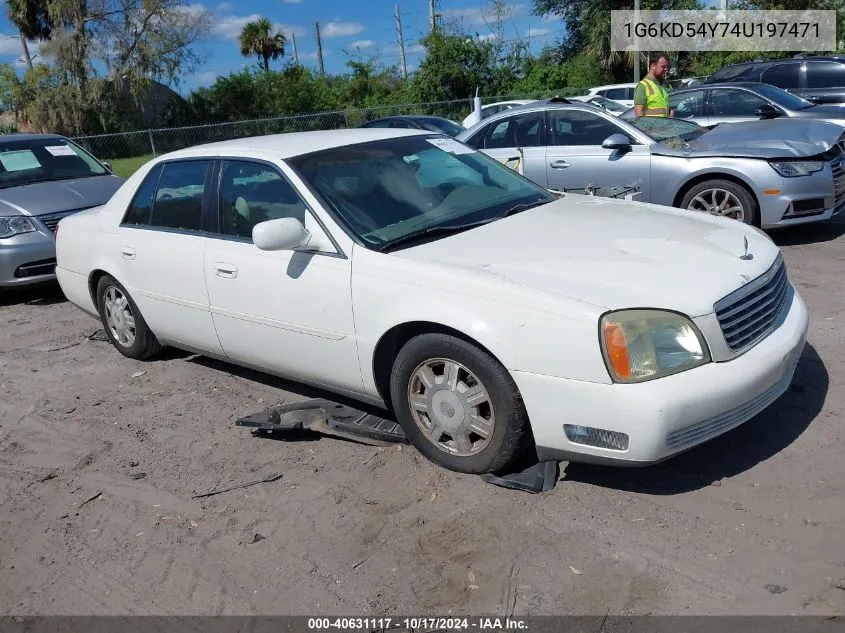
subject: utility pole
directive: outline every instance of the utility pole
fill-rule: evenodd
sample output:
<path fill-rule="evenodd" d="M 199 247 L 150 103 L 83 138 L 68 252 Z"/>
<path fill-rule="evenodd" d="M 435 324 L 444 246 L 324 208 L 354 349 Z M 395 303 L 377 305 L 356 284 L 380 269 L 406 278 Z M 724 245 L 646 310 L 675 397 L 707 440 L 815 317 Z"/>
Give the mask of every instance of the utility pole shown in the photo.
<path fill-rule="evenodd" d="M 640 80 L 640 65 L 641 59 L 640 60 L 639 38 L 635 33 L 634 46 L 634 83 L 638 84 Z M 634 0 L 634 23 L 638 25 L 640 18 L 640 0 Z"/>
<path fill-rule="evenodd" d="M 404 41 L 402 26 L 401 21 L 400 8 L 397 3 L 395 6 L 395 11 L 396 27 L 400 52 L 403 76 L 406 81 L 408 77 L 406 61 Z"/>
<path fill-rule="evenodd" d="M 436 31 L 436 0 L 429 0 L 430 25 L 431 32 Z"/>
<path fill-rule="evenodd" d="M 24 59 L 27 64 L 29 70 L 33 70 L 33 65 L 32 60 L 25 37 L 19 32 L 19 36 L 22 47 L 23 55 Z"/>
<path fill-rule="evenodd" d="M 319 64 L 320 74 L 321 76 L 325 74 L 324 68 L 324 64 L 320 34 L 319 23 L 315 22 L 316 41 L 317 45 L 317 49 Z"/>
<path fill-rule="evenodd" d="M 299 65 L 298 55 L 296 42 L 296 38 L 294 33 L 291 33 L 292 44 L 295 63 L 297 65 Z"/>

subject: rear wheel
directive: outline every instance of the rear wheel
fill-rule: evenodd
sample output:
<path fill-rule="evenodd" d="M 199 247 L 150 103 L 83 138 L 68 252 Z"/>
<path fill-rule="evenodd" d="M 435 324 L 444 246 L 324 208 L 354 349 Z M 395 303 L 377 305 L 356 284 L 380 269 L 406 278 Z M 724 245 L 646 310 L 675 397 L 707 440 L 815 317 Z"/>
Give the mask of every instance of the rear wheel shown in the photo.
<path fill-rule="evenodd" d="M 700 183 L 691 188 L 684 196 L 681 204 L 682 208 L 721 216 L 736 220 L 751 225 L 760 226 L 758 217 L 759 211 L 758 206 L 751 193 L 741 185 L 731 181 L 715 179 Z"/>
<path fill-rule="evenodd" d="M 146 324 L 137 306 L 123 286 L 109 275 L 104 275 L 99 281 L 97 287 L 97 306 L 105 332 L 113 346 L 125 356 L 138 360 L 147 359 L 161 350 L 161 346 Z"/>
<path fill-rule="evenodd" d="M 488 353 L 457 337 L 441 334 L 423 334 L 412 339 L 401 349 L 394 364 L 391 380 L 391 397 L 397 418 L 412 444 L 429 460 L 451 470 L 476 474 L 499 471 L 523 454 L 530 438 L 528 417 L 515 383 L 505 368 Z"/>

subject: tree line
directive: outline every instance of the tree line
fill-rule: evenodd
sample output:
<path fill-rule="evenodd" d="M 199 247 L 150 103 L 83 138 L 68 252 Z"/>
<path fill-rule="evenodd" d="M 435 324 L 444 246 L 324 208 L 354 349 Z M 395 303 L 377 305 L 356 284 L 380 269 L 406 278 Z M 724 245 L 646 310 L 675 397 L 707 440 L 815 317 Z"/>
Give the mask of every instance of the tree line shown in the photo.
<path fill-rule="evenodd" d="M 426 50 L 417 70 L 405 79 L 396 64 L 348 52 L 344 72 L 325 76 L 294 62 L 287 54 L 287 40 L 266 17 L 244 26 L 238 42 L 241 54 L 258 61 L 253 67 L 218 77 L 212 85 L 194 90 L 185 98 L 177 98 L 161 85 L 177 85 L 204 63 L 195 45 L 211 33 L 211 15 L 181 0 L 6 0 L 9 20 L 27 40 L 39 42 L 39 64 L 29 61 L 21 74 L 8 64 L 0 65 L 0 101 L 22 128 L 76 136 L 205 123 L 212 123 L 399 104 L 466 100 L 467 104 L 479 87 L 483 96 L 512 96 L 554 92 L 572 94 L 598 84 L 631 81 L 635 58 L 610 50 L 610 11 L 631 8 L 631 0 L 533 0 L 533 12 L 539 16 L 557 16 L 564 28 L 561 38 L 535 54 L 524 41 L 508 41 L 502 36 L 509 9 L 506 0 L 494 0 L 488 25 L 494 37 L 480 37 L 455 23 L 440 24 L 420 41 Z M 677 76 L 705 76 L 725 64 L 756 58 L 760 53 L 689 53 L 673 54 Z M 845 0 L 731 0 L 731 9 L 838 9 L 838 33 L 845 33 Z M 700 0 L 641 0 L 641 9 L 704 9 Z M 764 57 L 787 56 L 791 53 L 774 53 Z"/>

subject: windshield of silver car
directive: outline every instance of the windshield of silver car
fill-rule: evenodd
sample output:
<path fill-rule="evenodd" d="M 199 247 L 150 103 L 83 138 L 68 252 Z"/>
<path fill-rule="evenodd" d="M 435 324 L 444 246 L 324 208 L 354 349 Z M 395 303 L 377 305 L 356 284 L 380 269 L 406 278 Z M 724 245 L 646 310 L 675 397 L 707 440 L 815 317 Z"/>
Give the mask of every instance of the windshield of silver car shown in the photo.
<path fill-rule="evenodd" d="M 368 247 L 385 251 L 395 244 L 408 244 L 418 236 L 424 239 L 455 233 L 555 200 L 556 196 L 520 175 L 513 169 L 450 138 L 439 135 L 422 135 L 374 141 L 320 151 L 287 160 L 310 188 L 351 232 Z"/>
<path fill-rule="evenodd" d="M 31 139 L 0 140 L 0 188 L 16 187 L 40 182 L 73 179 L 105 175 L 109 173 L 101 164 L 76 145 L 60 138 L 29 138 Z"/>

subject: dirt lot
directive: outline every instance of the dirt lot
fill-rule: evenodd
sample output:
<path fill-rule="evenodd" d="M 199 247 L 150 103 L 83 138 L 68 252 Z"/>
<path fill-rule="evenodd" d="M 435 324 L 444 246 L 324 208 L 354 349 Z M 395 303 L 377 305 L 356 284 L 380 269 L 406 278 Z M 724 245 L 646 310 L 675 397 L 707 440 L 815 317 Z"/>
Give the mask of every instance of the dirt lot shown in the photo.
<path fill-rule="evenodd" d="M 408 447 L 381 449 L 328 438 L 294 442 L 254 438 L 234 420 L 274 403 L 324 394 L 175 351 L 151 363 L 128 361 L 106 343 L 85 339 L 100 327 L 50 288 L 5 296 L 0 309 L 0 612 L 7 614 L 340 614 L 382 615 L 450 613 L 523 614 L 837 614 L 845 609 L 845 552 L 845 461 L 843 457 L 843 323 L 845 319 L 845 218 L 832 224 L 778 235 L 794 280 L 813 313 L 809 341 L 791 391 L 767 411 L 739 429 L 671 461 L 648 469 L 624 470 L 561 464 L 562 479 L 550 494 L 533 495 L 509 491 L 432 466 Z M 276 474 L 282 479 L 202 499 L 191 496 Z"/>

